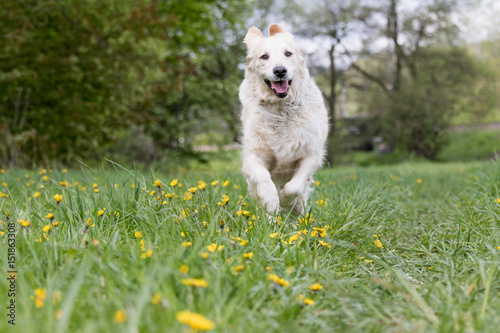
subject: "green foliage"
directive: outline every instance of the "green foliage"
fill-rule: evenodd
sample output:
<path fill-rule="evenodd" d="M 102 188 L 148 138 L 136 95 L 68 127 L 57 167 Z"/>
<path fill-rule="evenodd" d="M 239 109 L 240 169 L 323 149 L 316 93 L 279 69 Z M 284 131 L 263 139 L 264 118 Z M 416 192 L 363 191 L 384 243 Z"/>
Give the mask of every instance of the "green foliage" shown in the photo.
<path fill-rule="evenodd" d="M 237 25 L 245 17 L 240 13 L 246 2 L 238 0 L 216 1 L 94 1 L 33 1 L 6 1 L 0 11 L 0 30 L 7 43 L 0 43 L 0 90 L 1 130 L 8 134 L 0 142 L 0 150 L 6 163 L 35 164 L 40 162 L 59 161 L 68 163 L 78 157 L 88 157 L 133 124 L 140 126 L 161 148 L 180 147 L 179 137 L 188 137 L 193 118 L 204 103 L 207 94 L 219 93 L 218 100 L 227 106 L 221 113 L 225 119 L 232 119 L 228 110 L 234 103 L 236 77 L 241 76 L 234 60 L 228 64 L 228 68 L 213 68 L 212 64 L 228 51 L 237 60 L 240 47 Z M 211 85 L 206 84 L 207 72 L 211 73 Z M 203 111 L 215 110 L 214 105 L 208 105 Z"/>

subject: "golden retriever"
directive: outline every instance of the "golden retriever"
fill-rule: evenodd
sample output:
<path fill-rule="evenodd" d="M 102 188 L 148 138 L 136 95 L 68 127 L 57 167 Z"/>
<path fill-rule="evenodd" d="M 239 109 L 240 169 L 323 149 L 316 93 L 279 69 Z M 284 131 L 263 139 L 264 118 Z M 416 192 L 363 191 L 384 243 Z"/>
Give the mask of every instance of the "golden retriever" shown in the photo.
<path fill-rule="evenodd" d="M 242 124 L 242 171 L 248 184 L 249 193 L 259 201 L 270 215 L 282 210 L 291 212 L 296 216 L 303 213 L 305 204 L 310 193 L 313 173 L 321 167 L 325 154 L 325 144 L 329 130 L 328 117 L 322 94 L 312 79 L 306 66 L 306 60 L 302 50 L 292 35 L 279 25 L 274 24 L 270 27 L 269 37 L 265 37 L 257 27 L 251 27 L 243 40 L 248 49 L 245 77 L 239 89 L 239 97 L 242 104 L 241 120 Z"/>

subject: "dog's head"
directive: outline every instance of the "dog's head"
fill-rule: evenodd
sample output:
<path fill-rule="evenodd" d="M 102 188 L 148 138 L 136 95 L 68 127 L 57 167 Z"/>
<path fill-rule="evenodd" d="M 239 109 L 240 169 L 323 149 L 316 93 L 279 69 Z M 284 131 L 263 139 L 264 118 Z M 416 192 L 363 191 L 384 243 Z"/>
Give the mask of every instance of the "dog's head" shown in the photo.
<path fill-rule="evenodd" d="M 278 25 L 274 24 L 270 28 L 269 33 L 269 37 L 264 37 L 260 30 L 255 27 L 250 28 L 243 42 L 248 46 L 247 65 L 247 71 L 253 76 L 254 84 L 258 85 L 258 90 L 262 93 L 265 100 L 276 99 L 284 99 L 288 96 L 293 93 L 291 87 L 294 82 L 294 78 L 299 79 L 302 70 L 305 66 L 305 59 L 303 56 L 302 50 L 294 40 L 294 36 Z"/>

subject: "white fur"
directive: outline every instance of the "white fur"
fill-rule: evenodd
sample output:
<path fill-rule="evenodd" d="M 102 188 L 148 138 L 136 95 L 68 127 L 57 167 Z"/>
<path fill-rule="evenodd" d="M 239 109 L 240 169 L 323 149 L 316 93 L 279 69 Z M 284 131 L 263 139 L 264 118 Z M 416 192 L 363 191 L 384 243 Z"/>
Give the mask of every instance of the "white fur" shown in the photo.
<path fill-rule="evenodd" d="M 239 97 L 242 104 L 241 118 L 243 127 L 242 140 L 242 170 L 247 180 L 249 192 L 265 207 L 268 213 L 273 214 L 281 209 L 298 214 L 303 213 L 303 206 L 310 193 L 313 173 L 321 167 L 325 153 L 325 144 L 328 133 L 328 117 L 321 92 L 310 77 L 302 51 L 291 35 L 278 25 L 271 25 L 269 37 L 264 37 L 258 28 L 252 27 L 248 32 L 244 41 L 248 48 L 247 63 L 244 80 L 240 86 Z M 265 80 L 272 81 L 277 78 L 273 73 L 273 69 L 279 66 L 287 68 L 286 80 L 292 80 L 287 96 L 281 99 L 266 85 Z M 265 54 L 269 57 L 266 60 L 260 57 Z"/>

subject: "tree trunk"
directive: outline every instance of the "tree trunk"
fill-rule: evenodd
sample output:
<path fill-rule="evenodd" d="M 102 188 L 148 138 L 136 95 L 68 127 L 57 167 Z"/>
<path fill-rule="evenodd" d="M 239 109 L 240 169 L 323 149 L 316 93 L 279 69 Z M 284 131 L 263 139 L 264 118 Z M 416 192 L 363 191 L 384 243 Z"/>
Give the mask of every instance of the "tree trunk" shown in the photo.
<path fill-rule="evenodd" d="M 330 122 L 330 131 L 328 139 L 327 154 L 327 161 L 331 167 L 334 163 L 334 156 L 336 144 L 336 117 L 335 119 L 336 102 L 337 98 L 336 94 L 337 76 L 335 64 L 335 43 L 333 43 L 329 52 L 330 58 L 330 93 L 328 97 L 328 102 Z"/>

